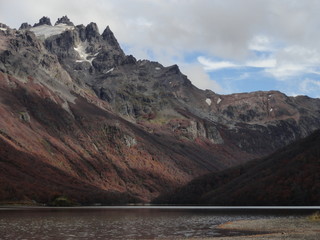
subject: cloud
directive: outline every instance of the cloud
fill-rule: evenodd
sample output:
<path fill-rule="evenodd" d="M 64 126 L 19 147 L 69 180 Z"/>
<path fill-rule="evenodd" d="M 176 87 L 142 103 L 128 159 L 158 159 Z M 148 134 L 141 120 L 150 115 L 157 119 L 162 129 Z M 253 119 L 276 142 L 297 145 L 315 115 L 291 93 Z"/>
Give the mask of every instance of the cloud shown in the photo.
<path fill-rule="evenodd" d="M 297 64 L 287 63 L 285 63 L 270 69 L 266 69 L 265 72 L 270 74 L 279 80 L 286 80 L 290 78 L 291 77 L 300 75 L 303 73 L 309 72 L 305 66 Z"/>
<path fill-rule="evenodd" d="M 271 40 L 270 37 L 269 37 L 265 35 L 256 35 L 250 40 L 249 44 L 248 49 L 252 51 L 267 52 L 274 52 L 276 49 L 276 45 L 277 45 L 274 40 Z"/>
<path fill-rule="evenodd" d="M 191 0 L 187 1 L 167 0 L 156 1 L 152 0 L 110 0 L 106 1 L 98 0 L 70 0 L 42 1 L 32 0 L 26 1 L 12 0 L 4 2 L 0 9 L 0 21 L 6 23 L 10 26 L 18 28 L 22 22 L 36 23 L 43 15 L 51 17 L 52 22 L 63 15 L 67 14 L 71 20 L 77 24 L 86 24 L 92 21 L 97 22 L 101 32 L 108 24 L 115 33 L 120 43 L 128 46 L 138 58 L 147 49 L 151 49 L 156 53 L 166 52 L 175 55 L 195 51 L 202 52 L 216 57 L 239 61 L 247 58 L 251 50 L 262 51 L 273 51 L 277 41 L 285 42 L 289 45 L 293 44 L 316 47 L 319 51 L 320 32 L 316 30 L 320 21 L 320 1 L 272 0 L 231 0 L 227 1 L 221 0 Z"/>
<path fill-rule="evenodd" d="M 318 96 L 320 96 L 320 81 L 318 80 L 316 80 L 307 78 L 305 79 L 301 82 L 301 83 L 299 87 L 300 87 L 300 91 L 304 93 L 307 93 L 311 91 L 316 91 L 318 92 Z"/>
<path fill-rule="evenodd" d="M 227 61 L 213 61 L 205 57 L 201 56 L 200 55 L 197 59 L 199 63 L 203 65 L 204 70 L 208 71 L 212 71 L 219 70 L 226 68 L 233 68 L 240 67 L 235 64 L 231 62 Z"/>
<path fill-rule="evenodd" d="M 275 58 L 271 57 L 267 58 L 263 58 L 250 60 L 247 62 L 245 64 L 246 67 L 263 68 L 274 68 L 276 66 L 277 62 L 277 60 Z"/>
<path fill-rule="evenodd" d="M 202 66 L 198 64 L 184 64 L 181 66 L 181 70 L 187 75 L 188 79 L 192 81 L 193 84 L 197 87 L 201 89 L 209 89 L 215 92 L 219 93 L 223 93 L 225 92 L 222 88 L 215 80 L 211 79 L 209 75 L 205 72 Z"/>
<path fill-rule="evenodd" d="M 251 60 L 246 61 L 241 63 L 236 63 L 229 61 L 213 61 L 208 58 L 201 56 L 200 55 L 197 59 L 199 63 L 203 65 L 204 70 L 209 71 L 215 71 L 223 69 L 233 68 L 244 68 L 248 67 L 253 68 L 272 68 L 276 67 L 277 62 L 275 58 L 269 57 L 264 57 L 254 58 Z"/>
<path fill-rule="evenodd" d="M 301 75 L 311 73 L 315 74 L 319 71 L 320 61 L 320 57 L 319 53 L 316 49 L 312 49 L 297 45 L 293 45 L 280 50 L 279 50 L 275 56 L 277 60 L 277 64 L 272 68 L 265 71 L 272 75 L 279 80 L 285 80 L 291 77 L 297 77 Z"/>
<path fill-rule="evenodd" d="M 223 57 L 241 58 L 246 55 L 248 42 L 254 34 L 259 25 L 264 23 L 267 9 L 265 1 L 255 0 L 245 0 L 241 1 L 235 0 L 226 1 L 198 0 L 181 1 L 171 0 L 152 1 L 140 0 L 111 0 L 107 1 L 97 0 L 85 1 L 87 0 L 67 1 L 61 0 L 41 2 L 35 0 L 25 1 L 12 0 L 2 4 L 0 11 L 0 21 L 5 22 L 13 27 L 18 28 L 22 22 L 28 21 L 33 24 L 44 15 L 51 17 L 53 21 L 66 13 L 75 24 L 86 23 L 93 21 L 97 22 L 100 28 L 104 28 L 108 24 L 123 44 L 134 45 L 136 49 L 140 48 L 163 49 L 178 49 L 179 51 L 194 50 L 203 51 Z M 252 19 L 256 19 L 253 23 Z"/>

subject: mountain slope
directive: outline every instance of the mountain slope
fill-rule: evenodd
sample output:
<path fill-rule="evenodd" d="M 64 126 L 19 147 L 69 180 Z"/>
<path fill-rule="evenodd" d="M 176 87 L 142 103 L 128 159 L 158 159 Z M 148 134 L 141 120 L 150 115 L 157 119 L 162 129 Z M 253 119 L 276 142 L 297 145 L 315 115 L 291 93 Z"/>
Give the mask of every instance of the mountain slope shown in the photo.
<path fill-rule="evenodd" d="M 49 18 L 44 17 L 33 27 L 25 22 L 18 31 L 3 25 L 0 31 L 0 117 L 1 162 L 2 170 L 0 186 L 1 191 L 0 200 L 21 199 L 31 199 L 42 202 L 57 195 L 69 195 L 77 202 L 123 202 L 121 194 L 132 201 L 149 201 L 164 192 L 183 185 L 195 178 L 207 173 L 219 171 L 255 158 L 267 155 L 279 148 L 320 128 L 320 100 L 306 97 L 288 97 L 276 91 L 220 95 L 208 90 L 203 91 L 195 87 L 176 65 L 165 67 L 158 63 L 145 60 L 137 60 L 132 56 L 125 55 L 109 27 L 100 34 L 95 23 L 75 26 L 67 17 L 61 17 L 53 27 Z M 95 198 L 81 188 L 73 188 L 73 181 L 95 192 Z M 11 177 L 21 176 L 21 167 L 24 163 L 24 158 L 31 162 L 22 168 L 30 177 Z M 105 198 L 109 193 L 112 201 Z M 33 171 L 38 167 L 44 171 Z"/>
<path fill-rule="evenodd" d="M 259 206 L 264 205 L 311 205 L 318 206 L 320 202 L 320 152 L 319 148 L 320 144 L 320 131 L 317 131 L 308 137 L 302 140 L 293 143 L 269 156 L 258 160 L 254 160 L 240 166 L 236 167 L 217 173 L 209 174 L 194 180 L 185 186 L 177 190 L 173 193 L 159 197 L 155 202 L 159 203 L 180 204 L 229 205 Z"/>

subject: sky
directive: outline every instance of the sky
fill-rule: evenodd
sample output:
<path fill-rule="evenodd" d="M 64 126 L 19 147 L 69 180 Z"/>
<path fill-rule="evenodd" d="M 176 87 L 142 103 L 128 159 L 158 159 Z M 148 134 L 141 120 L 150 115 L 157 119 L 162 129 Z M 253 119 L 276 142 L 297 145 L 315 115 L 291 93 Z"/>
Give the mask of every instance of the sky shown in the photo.
<path fill-rule="evenodd" d="M 49 16 L 53 25 L 59 17 L 67 15 L 75 25 L 96 22 L 101 33 L 109 25 L 126 54 L 132 54 L 138 59 L 146 59 L 157 61 L 166 66 L 178 64 L 181 70 L 198 88 L 211 90 L 220 94 L 227 94 L 239 92 L 278 90 L 290 96 L 305 95 L 320 99 L 320 1 L 316 0 L 67 0 L 42 1 L 34 0 L 0 0 L 0 22 L 7 24 L 10 28 L 19 28 L 22 22 L 27 22 L 33 25 L 43 16 Z"/>

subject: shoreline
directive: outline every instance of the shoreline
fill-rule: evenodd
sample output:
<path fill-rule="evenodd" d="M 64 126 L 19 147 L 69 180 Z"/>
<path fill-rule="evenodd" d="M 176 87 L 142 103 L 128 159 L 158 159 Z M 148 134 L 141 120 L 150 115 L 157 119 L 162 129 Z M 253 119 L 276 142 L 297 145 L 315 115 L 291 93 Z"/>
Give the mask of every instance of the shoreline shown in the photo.
<path fill-rule="evenodd" d="M 229 240 L 236 239 L 240 240 L 245 239 L 257 240 L 264 239 L 292 239 L 311 240 L 315 240 L 320 239 L 320 221 L 313 221 L 305 217 L 300 217 L 296 218 L 280 218 L 268 219 L 246 220 L 242 220 L 231 222 L 225 223 L 218 226 L 218 229 L 257 232 L 257 235 L 238 236 L 232 237 L 221 237 L 207 238 L 210 239 L 218 239 Z M 262 232 L 266 232 L 267 233 L 259 234 Z"/>
<path fill-rule="evenodd" d="M 305 217 L 298 217 L 296 218 L 277 218 L 267 219 L 247 220 L 243 220 L 228 222 L 222 224 L 217 227 L 217 229 L 229 231 L 239 231 L 245 233 L 246 231 L 249 235 L 235 236 L 222 236 L 218 237 L 198 238 L 186 238 L 189 240 L 246 240 L 248 239 L 253 240 L 263 240 L 268 239 L 277 240 L 281 239 L 294 240 L 316 240 L 320 239 L 320 221 L 313 221 Z"/>
<path fill-rule="evenodd" d="M 99 203 L 95 204 L 91 204 L 85 205 L 78 204 L 67 206 L 64 206 L 72 208 L 75 207 L 84 207 L 82 208 L 91 207 L 112 207 L 117 208 L 117 207 L 121 208 L 125 207 L 130 208 L 156 208 L 179 209 L 202 209 L 234 211 L 243 210 L 247 211 L 264 210 L 303 210 L 301 211 L 308 210 L 313 211 L 320 210 L 320 206 L 298 206 L 300 205 L 294 206 L 223 206 L 201 205 L 168 205 L 154 204 L 156 205 L 150 204 L 113 204 L 105 205 Z M 40 203 L 27 201 L 7 201 L 9 202 L 2 201 L 0 203 L 0 207 L 62 207 L 60 206 L 55 206 L 44 203 Z"/>

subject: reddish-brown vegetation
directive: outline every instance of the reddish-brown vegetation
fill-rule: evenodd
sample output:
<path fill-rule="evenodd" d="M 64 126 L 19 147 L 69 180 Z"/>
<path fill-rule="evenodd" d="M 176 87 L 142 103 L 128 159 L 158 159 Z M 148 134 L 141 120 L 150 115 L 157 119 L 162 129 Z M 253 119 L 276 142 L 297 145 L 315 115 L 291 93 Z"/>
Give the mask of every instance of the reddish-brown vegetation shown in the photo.
<path fill-rule="evenodd" d="M 265 158 L 251 161 L 245 164 L 217 173 L 209 174 L 194 180 L 185 186 L 172 193 L 159 197 L 155 202 L 159 203 L 182 204 L 226 205 L 259 205 L 320 205 L 320 199 L 320 131 L 317 131 L 307 138 L 296 142 L 284 148 Z"/>
<path fill-rule="evenodd" d="M 235 161 L 235 156 L 226 154 L 228 147 L 216 147 L 202 140 L 191 141 L 177 138 L 176 134 L 168 135 L 171 131 L 165 129 L 156 134 L 152 134 L 102 108 L 98 107 L 79 96 L 75 103 L 69 103 L 70 113 L 63 109 L 60 104 L 61 100 L 53 93 L 42 85 L 30 81 L 23 84 L 10 75 L 10 82 L 5 82 L 6 76 L 1 73 L 0 90 L 1 98 L 0 107 L 1 119 L 0 117 L 1 165 L 0 200 L 22 200 L 29 199 L 44 202 L 59 194 L 69 196 L 79 202 L 103 201 L 107 203 L 113 202 L 138 201 L 148 201 L 156 196 L 161 192 L 180 186 L 195 177 L 203 174 L 225 168 Z M 109 194 L 116 196 L 124 196 L 124 199 L 111 198 L 112 200 L 104 199 Z M 219 161 L 225 156 L 224 162 Z M 9 84 L 15 86 L 10 89 Z"/>

